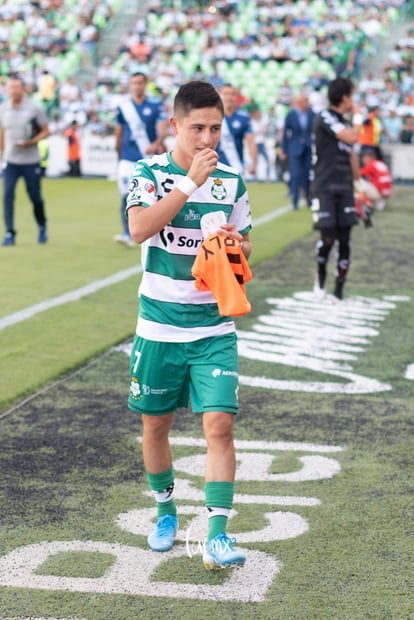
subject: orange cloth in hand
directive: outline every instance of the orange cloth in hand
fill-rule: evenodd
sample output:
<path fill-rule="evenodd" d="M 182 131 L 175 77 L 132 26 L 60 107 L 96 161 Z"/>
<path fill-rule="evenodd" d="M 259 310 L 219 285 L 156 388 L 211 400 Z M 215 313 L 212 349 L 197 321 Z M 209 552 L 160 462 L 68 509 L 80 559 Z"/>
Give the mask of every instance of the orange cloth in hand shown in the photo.
<path fill-rule="evenodd" d="M 220 316 L 238 316 L 250 312 L 251 306 L 246 295 L 245 283 L 253 277 L 246 259 L 240 247 L 239 242 L 226 236 L 215 233 L 210 235 L 203 241 L 192 267 L 192 274 L 195 279 L 195 285 L 198 290 L 210 290 L 217 302 Z"/>

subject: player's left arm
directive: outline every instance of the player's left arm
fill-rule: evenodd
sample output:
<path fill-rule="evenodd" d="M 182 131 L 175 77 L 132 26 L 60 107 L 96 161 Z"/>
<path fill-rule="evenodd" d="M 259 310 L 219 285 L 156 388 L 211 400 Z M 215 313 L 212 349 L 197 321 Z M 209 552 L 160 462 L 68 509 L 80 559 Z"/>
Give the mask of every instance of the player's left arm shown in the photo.
<path fill-rule="evenodd" d="M 161 148 L 168 133 L 168 120 L 159 120 L 156 125 L 156 129 L 157 137 L 151 145 L 151 152 L 156 153 L 160 152 L 160 148 Z"/>
<path fill-rule="evenodd" d="M 47 138 L 50 134 L 48 122 L 44 120 L 42 113 L 39 118 L 36 118 L 37 123 L 38 131 L 34 136 L 29 139 L 24 140 L 18 145 L 24 148 L 27 147 L 32 146 L 36 144 L 41 140 Z"/>
<path fill-rule="evenodd" d="M 50 134 L 49 126 L 47 122 L 40 125 L 40 132 L 34 136 L 33 141 L 33 143 L 36 143 L 48 137 Z"/>
<path fill-rule="evenodd" d="M 249 152 L 250 160 L 250 174 L 254 174 L 256 170 L 257 160 L 257 147 L 256 143 L 254 139 L 254 133 L 249 133 L 245 136 L 247 147 Z"/>
<path fill-rule="evenodd" d="M 252 245 L 250 240 L 249 233 L 247 233 L 242 236 L 241 244 L 240 242 L 241 248 L 241 249 L 246 259 L 248 260 L 251 254 L 252 249 Z"/>
<path fill-rule="evenodd" d="M 360 171 L 358 159 L 357 155 L 354 150 L 350 150 L 350 162 L 354 181 L 355 181 L 359 180 L 361 176 Z"/>
<path fill-rule="evenodd" d="M 236 199 L 232 213 L 227 224 L 222 226 L 223 229 L 232 229 L 233 233 L 228 235 L 236 239 L 240 242 L 242 252 L 247 260 L 249 258 L 252 250 L 252 246 L 249 234 L 252 225 L 251 218 L 251 212 L 249 200 L 245 184 L 242 177 L 240 175 L 239 180 L 238 195 Z"/>

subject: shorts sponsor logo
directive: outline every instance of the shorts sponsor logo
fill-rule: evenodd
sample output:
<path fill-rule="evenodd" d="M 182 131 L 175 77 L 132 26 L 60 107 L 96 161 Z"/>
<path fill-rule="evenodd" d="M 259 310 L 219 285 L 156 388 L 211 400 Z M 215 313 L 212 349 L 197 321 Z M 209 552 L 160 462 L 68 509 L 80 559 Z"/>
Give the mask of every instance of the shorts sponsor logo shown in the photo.
<path fill-rule="evenodd" d="M 164 395 L 168 392 L 167 388 L 153 388 L 145 384 L 142 385 L 142 390 L 144 395 Z"/>
<path fill-rule="evenodd" d="M 239 374 L 237 371 L 228 370 L 224 370 L 217 368 L 212 371 L 212 376 L 214 377 L 225 376 L 229 376 L 233 377 L 238 378 Z"/>

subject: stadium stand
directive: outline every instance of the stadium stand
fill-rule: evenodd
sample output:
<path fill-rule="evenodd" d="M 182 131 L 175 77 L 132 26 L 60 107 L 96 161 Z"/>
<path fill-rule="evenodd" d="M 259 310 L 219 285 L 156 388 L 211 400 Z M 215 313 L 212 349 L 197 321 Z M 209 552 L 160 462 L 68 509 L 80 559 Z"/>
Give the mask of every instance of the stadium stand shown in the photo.
<path fill-rule="evenodd" d="M 414 117 L 413 79 L 414 31 L 409 15 L 413 2 L 402 0 L 296 0 L 218 1 L 214 3 L 181 0 L 139 2 L 133 3 L 129 0 L 43 0 L 39 2 L 3 0 L 0 5 L 0 43 L 2 54 L 0 65 L 0 100 L 4 95 L 4 78 L 11 72 L 19 72 L 24 77 L 31 95 L 43 103 L 57 132 L 75 119 L 84 127 L 92 118 L 111 133 L 116 105 L 125 93 L 128 75 L 140 69 L 151 76 L 153 92 L 165 98 L 168 104 L 181 81 L 198 77 L 210 80 L 217 85 L 228 81 L 240 88 L 246 102 L 252 101 L 271 117 L 283 118 L 296 91 L 306 86 L 314 100 L 334 75 L 350 75 L 358 83 L 361 106 L 367 110 L 375 102 L 380 104 L 384 121 L 395 116 L 407 125 Z M 391 41 L 398 25 L 401 33 L 374 74 L 363 70 L 374 59 L 378 60 L 383 43 Z M 397 122 L 390 121 L 391 131 L 384 131 L 384 141 L 395 139 Z M 46 80 L 55 94 L 53 98 L 43 96 Z"/>

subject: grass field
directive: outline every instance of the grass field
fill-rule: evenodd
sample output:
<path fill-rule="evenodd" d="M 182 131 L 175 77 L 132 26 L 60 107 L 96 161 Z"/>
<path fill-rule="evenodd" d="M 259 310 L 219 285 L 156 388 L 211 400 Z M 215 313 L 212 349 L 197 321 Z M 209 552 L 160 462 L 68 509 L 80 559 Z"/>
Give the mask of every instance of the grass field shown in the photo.
<path fill-rule="evenodd" d="M 111 237 L 119 231 L 119 198 L 115 183 L 100 179 L 46 179 L 45 190 L 49 221 L 50 244 L 38 246 L 36 242 L 36 228 L 27 199 L 21 186 L 17 204 L 16 214 L 17 246 L 0 249 L 0 258 L 2 274 L 0 282 L 0 327 L 2 319 L 46 300 L 55 298 L 137 266 L 140 261 L 139 248 L 130 250 L 113 242 Z M 130 335 L 134 331 L 139 277 L 135 275 L 73 302 L 50 309 L 0 331 L 0 411 L 19 396 L 28 394 L 52 377 L 57 377 Z M 307 233 L 310 228 L 308 214 L 300 212 L 283 214 L 283 227 L 278 219 L 262 224 L 252 236 L 254 242 L 258 240 L 253 258 L 253 264 L 268 257 L 295 239 Z M 284 185 L 251 184 L 253 218 L 261 218 L 286 203 Z"/>
<path fill-rule="evenodd" d="M 186 410 L 178 412 L 172 433 L 181 531 L 173 552 L 153 554 L 146 547 L 146 534 L 154 515 L 152 498 L 148 498 L 139 447 L 140 421 L 125 407 L 128 378 L 127 346 L 135 323 L 137 276 L 75 302 L 45 312 L 0 331 L 1 350 L 0 487 L 0 618 L 47 618 L 101 620 L 131 620 L 163 617 L 180 620 L 196 618 L 302 620 L 407 620 L 414 618 L 413 587 L 413 436 L 414 384 L 410 370 L 414 361 L 413 261 L 411 188 L 398 188 L 390 209 L 376 216 L 373 229 L 356 228 L 353 237 L 353 257 L 345 304 L 315 303 L 309 296 L 313 275 L 313 247 L 316 237 L 310 231 L 309 212 L 289 213 L 254 230 L 254 277 L 247 289 L 253 312 L 237 321 L 242 347 L 241 362 L 240 410 L 236 425 L 238 471 L 234 512 L 229 527 L 249 556 L 244 569 L 211 575 L 203 570 L 197 545 L 203 536 L 202 477 L 203 446 L 200 420 Z M 72 213 L 50 200 L 51 244 L 45 248 L 37 247 L 31 219 L 19 224 L 19 245 L 0 254 L 6 264 L 2 316 L 134 266 L 139 255 L 110 242 L 117 229 L 116 196 L 112 185 L 97 181 L 82 181 L 64 192 L 62 203 L 78 192 Z M 253 215 L 257 219 L 284 203 L 284 186 L 256 186 L 251 187 Z M 57 180 L 46 186 L 51 197 L 63 192 Z M 28 402 L 17 404 L 22 394 L 34 396 Z M 8 385 L 16 373 L 20 381 Z M 319 349 L 315 334 L 324 340 Z"/>

